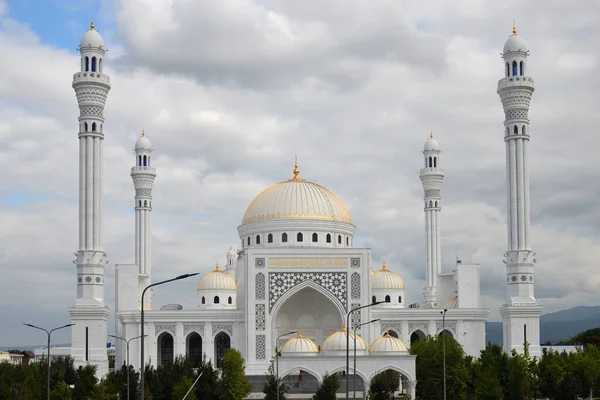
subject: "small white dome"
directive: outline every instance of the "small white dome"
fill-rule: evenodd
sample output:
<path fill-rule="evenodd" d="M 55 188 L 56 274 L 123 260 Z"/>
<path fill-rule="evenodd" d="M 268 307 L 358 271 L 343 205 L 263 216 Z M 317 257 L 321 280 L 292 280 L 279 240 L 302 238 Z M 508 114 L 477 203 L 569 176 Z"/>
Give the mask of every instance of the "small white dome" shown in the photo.
<path fill-rule="evenodd" d="M 319 347 L 314 341 L 309 338 L 305 337 L 299 331 L 297 336 L 289 339 L 284 343 L 280 349 L 280 352 L 288 354 L 297 353 L 319 353 Z"/>
<path fill-rule="evenodd" d="M 387 269 L 386 263 L 384 263 L 381 270 L 375 272 L 371 277 L 371 289 L 385 289 L 404 290 L 405 286 L 403 281 L 399 275 Z"/>
<path fill-rule="evenodd" d="M 369 347 L 369 353 L 382 352 L 408 352 L 408 348 L 401 339 L 392 336 L 387 332 L 381 337 L 375 340 Z"/>
<path fill-rule="evenodd" d="M 430 151 L 440 151 L 440 147 L 438 141 L 430 135 L 425 144 L 424 147 L 423 151 L 425 152 Z"/>
<path fill-rule="evenodd" d="M 232 247 L 231 245 L 227 253 L 227 256 L 235 256 L 236 254 L 236 253 L 232 248 Z"/>
<path fill-rule="evenodd" d="M 147 137 L 146 138 L 145 134 L 143 130 L 141 135 L 136 142 L 135 147 L 135 151 L 146 150 L 151 150 L 151 143 Z"/>
<path fill-rule="evenodd" d="M 512 52 L 523 52 L 527 53 L 528 49 L 523 39 L 517 34 L 516 27 L 513 27 L 513 34 L 509 37 L 504 46 L 503 54 L 505 55 Z"/>
<path fill-rule="evenodd" d="M 80 44 L 81 48 L 89 47 L 96 48 L 104 48 L 104 42 L 100 34 L 96 31 L 94 27 L 94 23 L 92 22 L 89 30 L 85 32 L 81 39 Z"/>
<path fill-rule="evenodd" d="M 218 262 L 215 269 L 204 276 L 199 282 L 197 288 L 198 291 L 205 290 L 216 290 L 233 291 L 237 291 L 237 285 L 234 279 L 225 271 L 219 269 Z"/>
<path fill-rule="evenodd" d="M 347 335 L 350 335 L 349 345 L 349 349 L 354 349 L 354 334 L 351 332 L 348 333 L 345 326 L 342 326 L 342 329 L 332 334 L 325 339 L 322 344 L 321 347 L 322 350 L 346 350 L 346 345 Z M 366 342 L 361 337 L 357 335 L 356 340 L 357 350 L 366 350 Z"/>

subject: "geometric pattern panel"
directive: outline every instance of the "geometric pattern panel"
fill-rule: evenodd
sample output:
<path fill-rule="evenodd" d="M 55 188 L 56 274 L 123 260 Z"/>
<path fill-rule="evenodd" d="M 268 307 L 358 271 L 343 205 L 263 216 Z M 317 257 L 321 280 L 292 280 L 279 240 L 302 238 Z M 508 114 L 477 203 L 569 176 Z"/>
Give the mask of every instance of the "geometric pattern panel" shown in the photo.
<path fill-rule="evenodd" d="M 262 273 L 258 273 L 255 277 L 255 299 L 260 300 L 264 300 L 265 298 L 266 284 L 265 279 L 265 275 Z"/>
<path fill-rule="evenodd" d="M 263 258 L 256 258 L 255 261 L 255 267 L 258 268 L 264 268 L 265 266 L 265 259 Z"/>
<path fill-rule="evenodd" d="M 264 331 L 265 329 L 265 315 L 266 317 L 265 308 L 265 304 L 256 304 L 255 307 L 256 326 L 256 330 Z"/>
<path fill-rule="evenodd" d="M 202 337 L 204 334 L 204 327 L 203 323 L 198 325 L 184 325 L 184 337 L 187 337 L 190 333 L 195 332 L 201 335 Z"/>
<path fill-rule="evenodd" d="M 292 288 L 306 281 L 311 281 L 320 286 L 329 292 L 340 301 L 344 308 L 347 308 L 347 290 L 346 273 L 340 272 L 314 273 L 288 272 L 290 273 L 269 273 L 269 314 L 278 299 Z"/>
<path fill-rule="evenodd" d="M 361 295 L 360 284 L 360 275 L 356 272 L 351 275 L 351 284 L 350 282 L 351 290 L 351 298 L 354 299 L 360 299 Z"/>
<path fill-rule="evenodd" d="M 505 119 L 507 120 L 520 119 L 528 119 L 528 109 L 526 108 L 512 108 L 514 109 L 509 109 L 505 111 Z"/>
<path fill-rule="evenodd" d="M 453 337 L 456 337 L 456 323 L 450 323 L 446 322 L 445 324 L 442 324 L 442 322 L 436 322 L 436 331 L 438 335 L 442 332 L 443 328 L 451 333 L 452 333 Z"/>
<path fill-rule="evenodd" d="M 425 197 L 440 197 L 440 189 L 428 189 L 426 190 L 425 191 Z"/>
<path fill-rule="evenodd" d="M 359 268 L 360 266 L 360 258 L 351 258 L 351 266 L 354 268 Z"/>
<path fill-rule="evenodd" d="M 169 325 L 155 325 L 155 336 L 158 336 L 164 332 L 170 333 L 172 337 L 175 338 L 175 325 L 167 324 Z"/>
<path fill-rule="evenodd" d="M 362 310 L 357 310 L 351 314 L 351 329 L 353 329 L 360 324 L 361 324 L 361 318 Z M 359 307 L 362 305 L 359 303 L 355 303 L 351 304 L 351 309 L 353 309 L 357 307 Z M 358 328 L 359 331 L 362 328 Z"/>
<path fill-rule="evenodd" d="M 212 328 L 212 336 L 214 337 L 218 332 L 222 331 L 228 333 L 231 338 L 233 330 L 233 329 L 232 325 L 213 325 Z"/>
<path fill-rule="evenodd" d="M 256 338 L 256 359 L 260 360 L 264 360 L 266 357 L 266 339 L 265 335 L 257 335 Z"/>

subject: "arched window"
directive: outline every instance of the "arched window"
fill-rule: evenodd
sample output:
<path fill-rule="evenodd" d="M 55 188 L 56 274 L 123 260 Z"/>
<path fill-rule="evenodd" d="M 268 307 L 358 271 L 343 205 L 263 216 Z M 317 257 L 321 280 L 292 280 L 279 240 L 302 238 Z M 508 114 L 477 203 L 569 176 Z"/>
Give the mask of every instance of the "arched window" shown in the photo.
<path fill-rule="evenodd" d="M 398 303 L 402 303 L 402 296 L 399 296 L 398 299 Z"/>
<path fill-rule="evenodd" d="M 202 298 L 201 303 L 204 304 L 205 304 L 205 298 L 203 295 Z"/>
<path fill-rule="evenodd" d="M 512 74 L 513 76 L 517 76 L 518 75 L 517 66 L 517 62 L 515 61 L 513 61 L 512 66 L 512 71 L 513 69 Z"/>
<path fill-rule="evenodd" d="M 164 331 L 158 338 L 158 365 L 163 366 L 170 365 L 173 361 L 173 339 L 172 335 Z"/>
<path fill-rule="evenodd" d="M 346 246 L 349 246 L 349 237 L 346 237 Z"/>
<path fill-rule="evenodd" d="M 327 234 L 326 237 L 326 241 L 327 243 L 331 243 L 331 234 Z"/>
<path fill-rule="evenodd" d="M 143 157 L 143 166 L 147 166 L 147 157 L 145 154 Z"/>
<path fill-rule="evenodd" d="M 270 232 L 268 235 L 268 243 L 273 243 L 273 236 Z"/>
<path fill-rule="evenodd" d="M 388 334 L 393 337 L 398 338 L 398 334 L 393 330 L 388 330 Z"/>
<path fill-rule="evenodd" d="M 342 244 L 342 239 L 341 235 L 338 235 L 338 244 Z"/>
<path fill-rule="evenodd" d="M 525 135 L 526 133 L 526 128 L 524 124 L 522 127 L 522 134 Z"/>
<path fill-rule="evenodd" d="M 522 61 L 520 61 L 520 71 L 519 71 L 521 76 L 524 75 L 524 62 Z"/>
<path fill-rule="evenodd" d="M 431 168 L 433 164 L 432 163 L 432 157 L 429 157 L 429 167 Z"/>
<path fill-rule="evenodd" d="M 97 62 L 96 57 L 92 57 L 91 64 L 91 70 L 92 72 L 96 72 L 96 64 Z"/>
<path fill-rule="evenodd" d="M 140 199 L 139 203 L 139 207 L 142 207 L 142 203 Z"/>
<path fill-rule="evenodd" d="M 247 246 L 250 246 L 251 242 L 250 235 L 247 239 Z"/>
<path fill-rule="evenodd" d="M 287 243 L 288 239 L 288 237 L 287 233 L 283 233 L 282 236 L 282 241 L 283 243 Z"/>
<path fill-rule="evenodd" d="M 230 295 L 228 298 L 228 304 L 232 304 L 232 298 Z"/>
<path fill-rule="evenodd" d="M 509 77 L 510 73 L 510 67 L 509 63 L 506 63 L 506 77 Z"/>
<path fill-rule="evenodd" d="M 219 304 L 220 302 L 219 296 L 214 296 L 214 302 L 212 303 L 216 304 Z"/>
<path fill-rule="evenodd" d="M 435 201 L 435 206 L 437 209 L 438 205 L 438 201 Z"/>
<path fill-rule="evenodd" d="M 376 303 L 377 302 L 376 297 L 377 296 L 372 296 L 372 303 Z"/>
<path fill-rule="evenodd" d="M 431 200 L 429 203 L 429 207 L 433 207 L 433 203 Z"/>
<path fill-rule="evenodd" d="M 317 233 L 313 233 L 312 236 L 312 242 L 318 242 L 318 235 Z"/>
<path fill-rule="evenodd" d="M 86 122 L 85 121 L 84 126 L 85 132 L 88 132 L 88 123 Z"/>
<path fill-rule="evenodd" d="M 255 241 L 256 245 L 260 245 L 260 236 L 258 235 L 256 235 L 256 237 Z"/>
<path fill-rule="evenodd" d="M 298 232 L 297 235 L 297 242 L 303 242 L 303 234 L 300 232 Z"/>
<path fill-rule="evenodd" d="M 194 332 L 187 336 L 187 355 L 188 359 L 192 361 L 195 365 L 199 365 L 202 360 L 202 338 L 198 333 Z"/>
<path fill-rule="evenodd" d="M 437 167 L 437 157 L 434 157 L 434 167 Z"/>
<path fill-rule="evenodd" d="M 96 132 L 96 124 L 94 121 L 92 124 L 92 132 Z"/>
<path fill-rule="evenodd" d="M 86 56 L 85 59 L 85 70 L 86 72 L 89 71 L 89 57 Z"/>
<path fill-rule="evenodd" d="M 390 303 L 391 301 L 391 297 L 388 295 L 385 296 L 385 301 L 386 303 Z"/>
<path fill-rule="evenodd" d="M 144 200 L 144 207 L 147 207 L 148 205 L 148 204 L 147 200 Z"/>
<path fill-rule="evenodd" d="M 223 368 L 223 361 L 226 350 L 230 348 L 231 344 L 230 337 L 224 332 L 220 332 L 215 338 L 214 343 L 215 341 L 215 350 L 216 364 L 217 368 Z"/>
<path fill-rule="evenodd" d="M 99 71 L 101 74 L 102 70 L 102 59 L 99 59 L 98 63 L 99 63 L 98 73 Z"/>
<path fill-rule="evenodd" d="M 139 159 L 139 163 L 138 161 L 139 166 L 142 166 L 142 157 L 140 154 Z"/>
<path fill-rule="evenodd" d="M 515 125 L 513 129 L 514 134 L 518 134 L 519 133 L 518 129 L 519 128 Z"/>

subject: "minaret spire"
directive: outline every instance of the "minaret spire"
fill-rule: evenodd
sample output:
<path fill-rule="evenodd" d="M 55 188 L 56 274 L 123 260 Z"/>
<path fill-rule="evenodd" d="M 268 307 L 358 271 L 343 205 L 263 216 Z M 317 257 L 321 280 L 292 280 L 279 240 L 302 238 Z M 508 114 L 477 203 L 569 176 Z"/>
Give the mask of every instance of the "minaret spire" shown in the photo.
<path fill-rule="evenodd" d="M 506 148 L 507 194 L 507 216 L 508 250 L 505 254 L 505 260 L 507 276 L 507 303 L 499 309 L 503 318 L 504 350 L 509 354 L 513 350 L 523 353 L 525 341 L 529 343 L 529 353 L 534 356 L 541 356 L 539 328 L 539 317 L 542 311 L 534 295 L 534 275 L 535 253 L 531 250 L 529 229 L 530 223 L 530 207 L 528 157 L 528 148 L 530 136 L 528 112 L 532 95 L 535 89 L 533 79 L 527 75 L 527 66 L 528 50 L 522 38 L 516 34 L 516 27 L 513 27 L 513 36 L 509 37 L 504 47 L 503 56 L 505 67 L 505 77 L 498 82 L 498 93 L 502 102 L 505 114 L 504 127 L 504 139 Z"/>
<path fill-rule="evenodd" d="M 72 86 L 75 91 L 80 111 L 79 123 L 79 247 L 76 254 L 77 278 L 77 295 L 75 305 L 69 308 L 69 313 L 74 324 L 72 328 L 72 347 L 71 354 L 75 367 L 91 364 L 97 366 L 97 376 L 102 377 L 108 373 L 108 360 L 106 350 L 107 320 L 110 310 L 105 304 L 104 293 L 104 269 L 107 262 L 102 243 L 102 217 L 104 117 L 103 113 L 106 99 L 111 87 L 109 77 L 104 73 L 102 64 L 105 53 L 103 39 L 95 29 L 92 21 L 90 28 L 82 37 L 80 43 L 81 70 L 74 74 Z"/>
<path fill-rule="evenodd" d="M 430 307 L 437 307 L 438 298 L 437 287 L 437 277 L 441 272 L 441 250 L 439 216 L 441 209 L 441 189 L 444 177 L 444 172 L 440 165 L 440 155 L 441 151 L 437 140 L 433 138 L 432 130 L 430 130 L 429 138 L 426 141 L 423 152 L 424 158 L 424 167 L 420 171 L 420 177 L 424 191 L 424 202 L 426 241 L 426 285 L 424 289 L 425 301 Z"/>

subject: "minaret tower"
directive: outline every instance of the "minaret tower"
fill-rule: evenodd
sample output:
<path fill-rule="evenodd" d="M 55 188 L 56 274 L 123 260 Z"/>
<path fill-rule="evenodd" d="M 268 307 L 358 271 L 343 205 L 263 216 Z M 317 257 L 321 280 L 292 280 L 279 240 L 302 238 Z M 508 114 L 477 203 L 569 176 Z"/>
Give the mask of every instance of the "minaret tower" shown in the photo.
<path fill-rule="evenodd" d="M 105 52 L 103 39 L 95 29 L 93 21 L 89 30 L 85 32 L 80 42 L 81 70 L 74 74 L 72 86 L 75 91 L 80 111 L 79 124 L 79 248 L 76 254 L 77 278 L 77 294 L 75 306 L 69 308 L 69 313 L 74 324 L 72 328 L 72 346 L 71 355 L 74 361 L 75 367 L 91 364 L 97 366 L 97 375 L 101 377 L 108 373 L 108 361 L 106 348 L 108 308 L 105 304 L 104 293 L 104 267 L 107 262 L 102 243 L 103 142 L 104 138 L 103 128 L 104 120 L 103 114 L 105 102 L 111 86 L 109 78 L 103 71 L 103 58 Z"/>
<path fill-rule="evenodd" d="M 441 151 L 438 143 L 431 132 L 425 144 L 423 152 L 424 156 L 424 167 L 420 171 L 420 178 L 424 189 L 425 213 L 426 247 L 426 286 L 424 290 L 426 304 L 432 307 L 437 307 L 438 298 L 437 289 L 437 277 L 441 272 L 441 251 L 440 234 L 439 215 L 441 211 L 441 189 L 444 177 L 444 172 L 440 165 L 440 155 Z"/>
<path fill-rule="evenodd" d="M 135 262 L 139 267 L 139 273 L 142 277 L 147 276 L 148 281 L 142 286 L 144 287 L 151 283 L 149 279 L 151 275 L 151 223 L 152 201 L 152 191 L 156 174 L 156 170 L 152 167 L 151 160 L 152 147 L 149 140 L 143 130 L 141 135 L 138 139 L 135 145 L 135 165 L 131 170 L 131 176 L 133 180 L 135 191 L 135 201 L 134 205 L 135 213 Z"/>
<path fill-rule="evenodd" d="M 529 351 L 532 356 L 541 356 L 539 326 L 539 318 L 542 308 L 534 297 L 534 275 L 535 253 L 531 250 L 529 230 L 530 222 L 530 208 L 528 158 L 528 145 L 530 137 L 528 113 L 531 97 L 534 90 L 534 80 L 528 76 L 527 61 L 529 52 L 522 38 L 517 33 L 515 26 L 504 46 L 503 55 L 505 77 L 499 80 L 497 92 L 501 99 L 505 115 L 504 128 L 504 139 L 506 146 L 507 166 L 507 209 L 508 251 L 504 254 L 507 271 L 507 303 L 500 308 L 503 321 L 503 346 L 505 351 L 509 353 L 514 349 L 522 354 L 525 341 L 529 346 Z"/>

